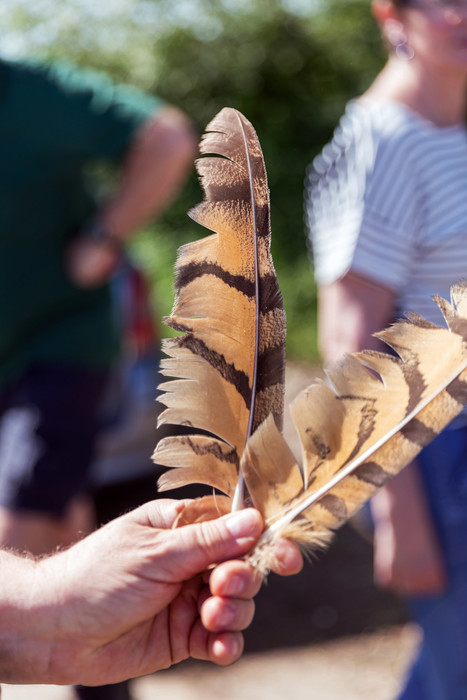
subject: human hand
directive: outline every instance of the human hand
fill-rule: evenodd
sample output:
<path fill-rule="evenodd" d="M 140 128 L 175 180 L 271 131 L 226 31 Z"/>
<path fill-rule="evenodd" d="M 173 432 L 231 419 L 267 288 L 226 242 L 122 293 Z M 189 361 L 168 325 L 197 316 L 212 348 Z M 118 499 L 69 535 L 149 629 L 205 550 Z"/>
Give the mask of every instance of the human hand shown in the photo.
<path fill-rule="evenodd" d="M 67 272 L 71 281 L 78 287 L 87 288 L 94 288 L 107 282 L 118 266 L 121 259 L 121 253 L 119 244 L 106 239 L 100 240 L 83 235 L 73 240 L 67 249 L 65 261 Z"/>
<path fill-rule="evenodd" d="M 112 522 L 68 550 L 38 562 L 38 575 L 35 580 L 33 599 L 39 601 L 34 610 L 34 625 L 30 632 L 39 643 L 38 650 L 48 649 L 47 659 L 39 658 L 35 664 L 21 664 L 23 676 L 11 682 L 100 685 L 112 683 L 165 668 L 190 656 L 226 665 L 238 659 L 242 652 L 243 642 L 241 632 L 251 621 L 254 611 L 253 597 L 262 585 L 260 575 L 242 560 L 225 561 L 245 554 L 261 534 L 262 522 L 259 513 L 250 509 L 204 523 L 169 530 L 178 513 L 185 505 L 183 501 L 160 500 L 150 503 Z M 282 540 L 277 547 L 277 571 L 285 575 L 296 573 L 301 567 L 301 558 L 296 547 Z M 206 584 L 206 569 L 214 562 L 222 562 L 210 574 L 210 591 Z"/>
<path fill-rule="evenodd" d="M 375 522 L 374 547 L 374 569 L 375 583 L 382 588 L 403 596 L 416 596 L 441 594 L 447 587 L 447 574 L 443 554 L 428 508 L 424 494 L 421 489 L 416 464 L 411 464 L 373 498 L 372 509 Z"/>

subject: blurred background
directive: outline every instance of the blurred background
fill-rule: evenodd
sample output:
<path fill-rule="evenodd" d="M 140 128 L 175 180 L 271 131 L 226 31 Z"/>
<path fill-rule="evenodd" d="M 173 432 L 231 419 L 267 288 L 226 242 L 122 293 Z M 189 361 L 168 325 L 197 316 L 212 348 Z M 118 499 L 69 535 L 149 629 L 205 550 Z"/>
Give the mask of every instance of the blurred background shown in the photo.
<path fill-rule="evenodd" d="M 248 117 L 257 130 L 265 158 L 271 195 L 272 241 L 274 260 L 285 299 L 288 323 L 287 358 L 295 360 L 316 361 L 315 292 L 307 258 L 302 211 L 302 193 L 305 168 L 330 137 L 348 99 L 362 92 L 383 63 L 379 34 L 371 18 L 368 0 L 108 0 L 104 3 L 87 0 L 1 0 L 0 5 L 0 55 L 11 58 L 34 57 L 48 59 L 68 59 L 78 65 L 106 71 L 116 82 L 133 84 L 182 108 L 202 132 L 210 119 L 224 106 L 236 107 Z M 201 199 L 201 191 L 194 173 L 188 187 L 167 214 L 133 243 L 133 251 L 150 278 L 160 314 L 170 312 L 172 300 L 172 268 L 177 246 L 205 233 L 185 215 L 188 209 Z M 110 174 L 97 172 L 102 188 Z"/>
<path fill-rule="evenodd" d="M 236 107 L 255 125 L 263 150 L 271 194 L 272 246 L 277 273 L 284 296 L 288 325 L 288 393 L 289 399 L 320 371 L 316 345 L 315 287 L 307 255 L 303 221 L 302 193 L 305 168 L 329 139 L 349 99 L 364 90 L 384 62 L 379 32 L 369 13 L 369 0 L 105 0 L 0 0 L 0 55 L 7 58 L 66 59 L 79 66 L 106 71 L 116 82 L 131 84 L 163 98 L 184 110 L 202 132 L 210 119 L 224 106 Z M 319 700 L 362 698 L 383 699 L 393 697 L 417 642 L 416 632 L 405 624 L 405 611 L 399 601 L 376 590 L 372 584 L 371 543 L 350 526 L 342 528 L 329 552 L 307 565 L 303 574 L 290 581 L 271 577 L 258 598 L 258 615 L 246 638 L 247 657 L 228 672 L 189 664 L 135 687 L 138 699 L 170 691 L 171 698 L 230 697 L 257 698 L 298 697 L 291 684 L 307 686 L 307 696 Z M 131 242 L 131 253 L 150 281 L 150 294 L 160 317 L 170 312 L 173 298 L 173 266 L 178 245 L 206 233 L 185 215 L 203 197 L 194 171 L 186 189 L 165 215 Z M 114 176 L 101 167 L 92 173 L 104 194 Z M 4 698 L 21 698 L 21 690 L 6 687 Z M 55 698 L 49 688 L 43 697 Z M 36 700 L 41 692 L 31 689 Z"/>

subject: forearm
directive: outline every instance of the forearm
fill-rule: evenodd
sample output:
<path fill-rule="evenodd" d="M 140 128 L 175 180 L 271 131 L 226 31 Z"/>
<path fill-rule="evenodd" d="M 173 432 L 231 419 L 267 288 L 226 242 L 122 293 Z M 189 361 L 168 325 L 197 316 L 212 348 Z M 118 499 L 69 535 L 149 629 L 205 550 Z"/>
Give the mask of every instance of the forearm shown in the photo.
<path fill-rule="evenodd" d="M 319 288 L 319 345 L 324 362 L 329 365 L 339 361 L 345 353 L 357 352 L 363 349 L 383 349 L 382 343 L 372 334 L 383 329 L 392 320 L 395 303 L 395 297 L 392 291 L 364 278 L 349 273 L 342 279 Z"/>
<path fill-rule="evenodd" d="M 67 252 L 66 263 L 69 276 L 74 284 L 87 288 L 95 287 L 107 281 L 120 263 L 120 246 L 140 227 L 148 220 L 159 215 L 177 194 L 191 169 L 195 153 L 196 141 L 192 125 L 182 112 L 172 107 L 165 107 L 137 133 L 126 157 L 121 173 L 121 181 L 113 195 L 97 213 L 92 221 L 87 222 L 80 234 L 71 244 Z"/>
<path fill-rule="evenodd" d="M 1 584 L 0 589 L 0 682 L 13 683 L 46 682 L 47 672 L 49 664 L 51 645 L 48 635 L 54 628 L 54 612 L 37 592 L 43 588 L 41 584 L 42 575 L 40 562 L 28 557 L 16 555 L 5 551 L 0 551 Z"/>
<path fill-rule="evenodd" d="M 172 107 L 165 107 L 138 132 L 124 164 L 120 183 L 111 199 L 105 205 L 99 215 L 99 219 L 113 237 L 123 242 L 132 232 L 151 218 L 155 217 L 167 207 L 183 185 L 191 169 L 196 150 L 196 140 L 194 131 L 188 119 L 178 110 Z"/>
<path fill-rule="evenodd" d="M 447 574 L 444 557 L 426 497 L 417 462 L 415 460 L 374 496 L 371 502 L 371 508 L 375 526 L 374 540 L 375 546 L 375 582 L 382 587 L 404 595 L 429 595 L 438 594 L 445 590 L 447 583 Z"/>

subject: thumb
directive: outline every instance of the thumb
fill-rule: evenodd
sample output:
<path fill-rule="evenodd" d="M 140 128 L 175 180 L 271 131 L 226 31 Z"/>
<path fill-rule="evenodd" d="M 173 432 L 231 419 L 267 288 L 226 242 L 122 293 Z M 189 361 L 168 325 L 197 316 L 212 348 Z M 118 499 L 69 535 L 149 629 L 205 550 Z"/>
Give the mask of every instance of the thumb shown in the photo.
<path fill-rule="evenodd" d="M 189 525 L 166 532 L 170 540 L 164 569 L 172 574 L 172 580 L 185 580 L 205 570 L 211 565 L 229 559 L 238 557 L 248 552 L 260 536 L 263 528 L 263 523 L 260 513 L 251 507 L 210 521 Z"/>

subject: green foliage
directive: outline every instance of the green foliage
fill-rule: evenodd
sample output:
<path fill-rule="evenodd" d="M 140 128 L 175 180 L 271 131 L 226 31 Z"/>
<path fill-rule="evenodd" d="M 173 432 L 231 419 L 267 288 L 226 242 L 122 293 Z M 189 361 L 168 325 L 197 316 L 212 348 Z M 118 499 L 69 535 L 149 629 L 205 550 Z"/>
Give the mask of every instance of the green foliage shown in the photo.
<path fill-rule="evenodd" d="M 244 113 L 255 126 L 263 148 L 271 193 L 271 212 L 275 258 L 278 265 L 289 264 L 305 253 L 302 213 L 302 191 L 305 168 L 332 133 L 347 100 L 362 91 L 370 79 L 368 65 L 375 43 L 376 31 L 361 19 L 369 14 L 366 2 L 346 2 L 346 12 L 342 13 L 342 3 L 334 3 L 327 11 L 306 20 L 285 11 L 278 0 L 256 0 L 247 12 L 233 15 L 225 11 L 219 3 L 213 3 L 220 30 L 216 36 L 208 40 L 200 36 L 189 27 L 170 28 L 157 38 L 157 49 L 161 58 L 158 83 L 154 90 L 170 101 L 183 107 L 195 120 L 201 132 L 209 120 L 224 106 L 232 106 Z M 365 43 L 351 28 L 359 25 L 360 19 L 371 38 Z M 339 4 L 343 21 L 336 25 L 337 8 Z"/>
<path fill-rule="evenodd" d="M 61 28 L 52 41 L 39 47 L 41 53 L 49 57 L 64 56 L 82 64 L 106 70 L 117 80 L 132 82 L 181 107 L 192 117 L 201 133 L 210 119 L 225 105 L 240 109 L 255 126 L 263 149 L 270 187 L 273 255 L 284 295 L 288 319 L 288 355 L 306 360 L 316 353 L 315 291 L 306 251 L 302 209 L 303 180 L 306 167 L 330 137 L 347 100 L 363 92 L 383 62 L 378 31 L 370 15 L 369 0 L 332 0 L 309 2 L 309 15 L 292 11 L 293 0 L 162 0 L 120 0 L 112 17 L 106 15 L 99 3 L 92 5 L 81 0 L 70 0 L 64 5 L 55 0 L 42 0 L 38 7 L 56 5 Z M 172 269 L 177 245 L 206 233 L 187 218 L 186 212 L 203 196 L 194 174 L 181 196 L 155 227 L 135 244 L 135 250 L 151 274 L 162 313 L 170 311 Z M 28 24 L 25 18 L 29 5 L 23 0 L 13 0 L 21 9 L 23 19 L 15 21 L 31 30 L 31 13 Z M 90 12 L 88 19 L 70 21 L 70 11 Z"/>
<path fill-rule="evenodd" d="M 308 361 L 317 359 L 317 323 L 316 290 L 310 270 L 310 266 L 306 256 L 302 255 L 292 263 L 278 268 L 278 277 L 284 300 L 287 323 L 287 358 L 297 360 Z"/>

